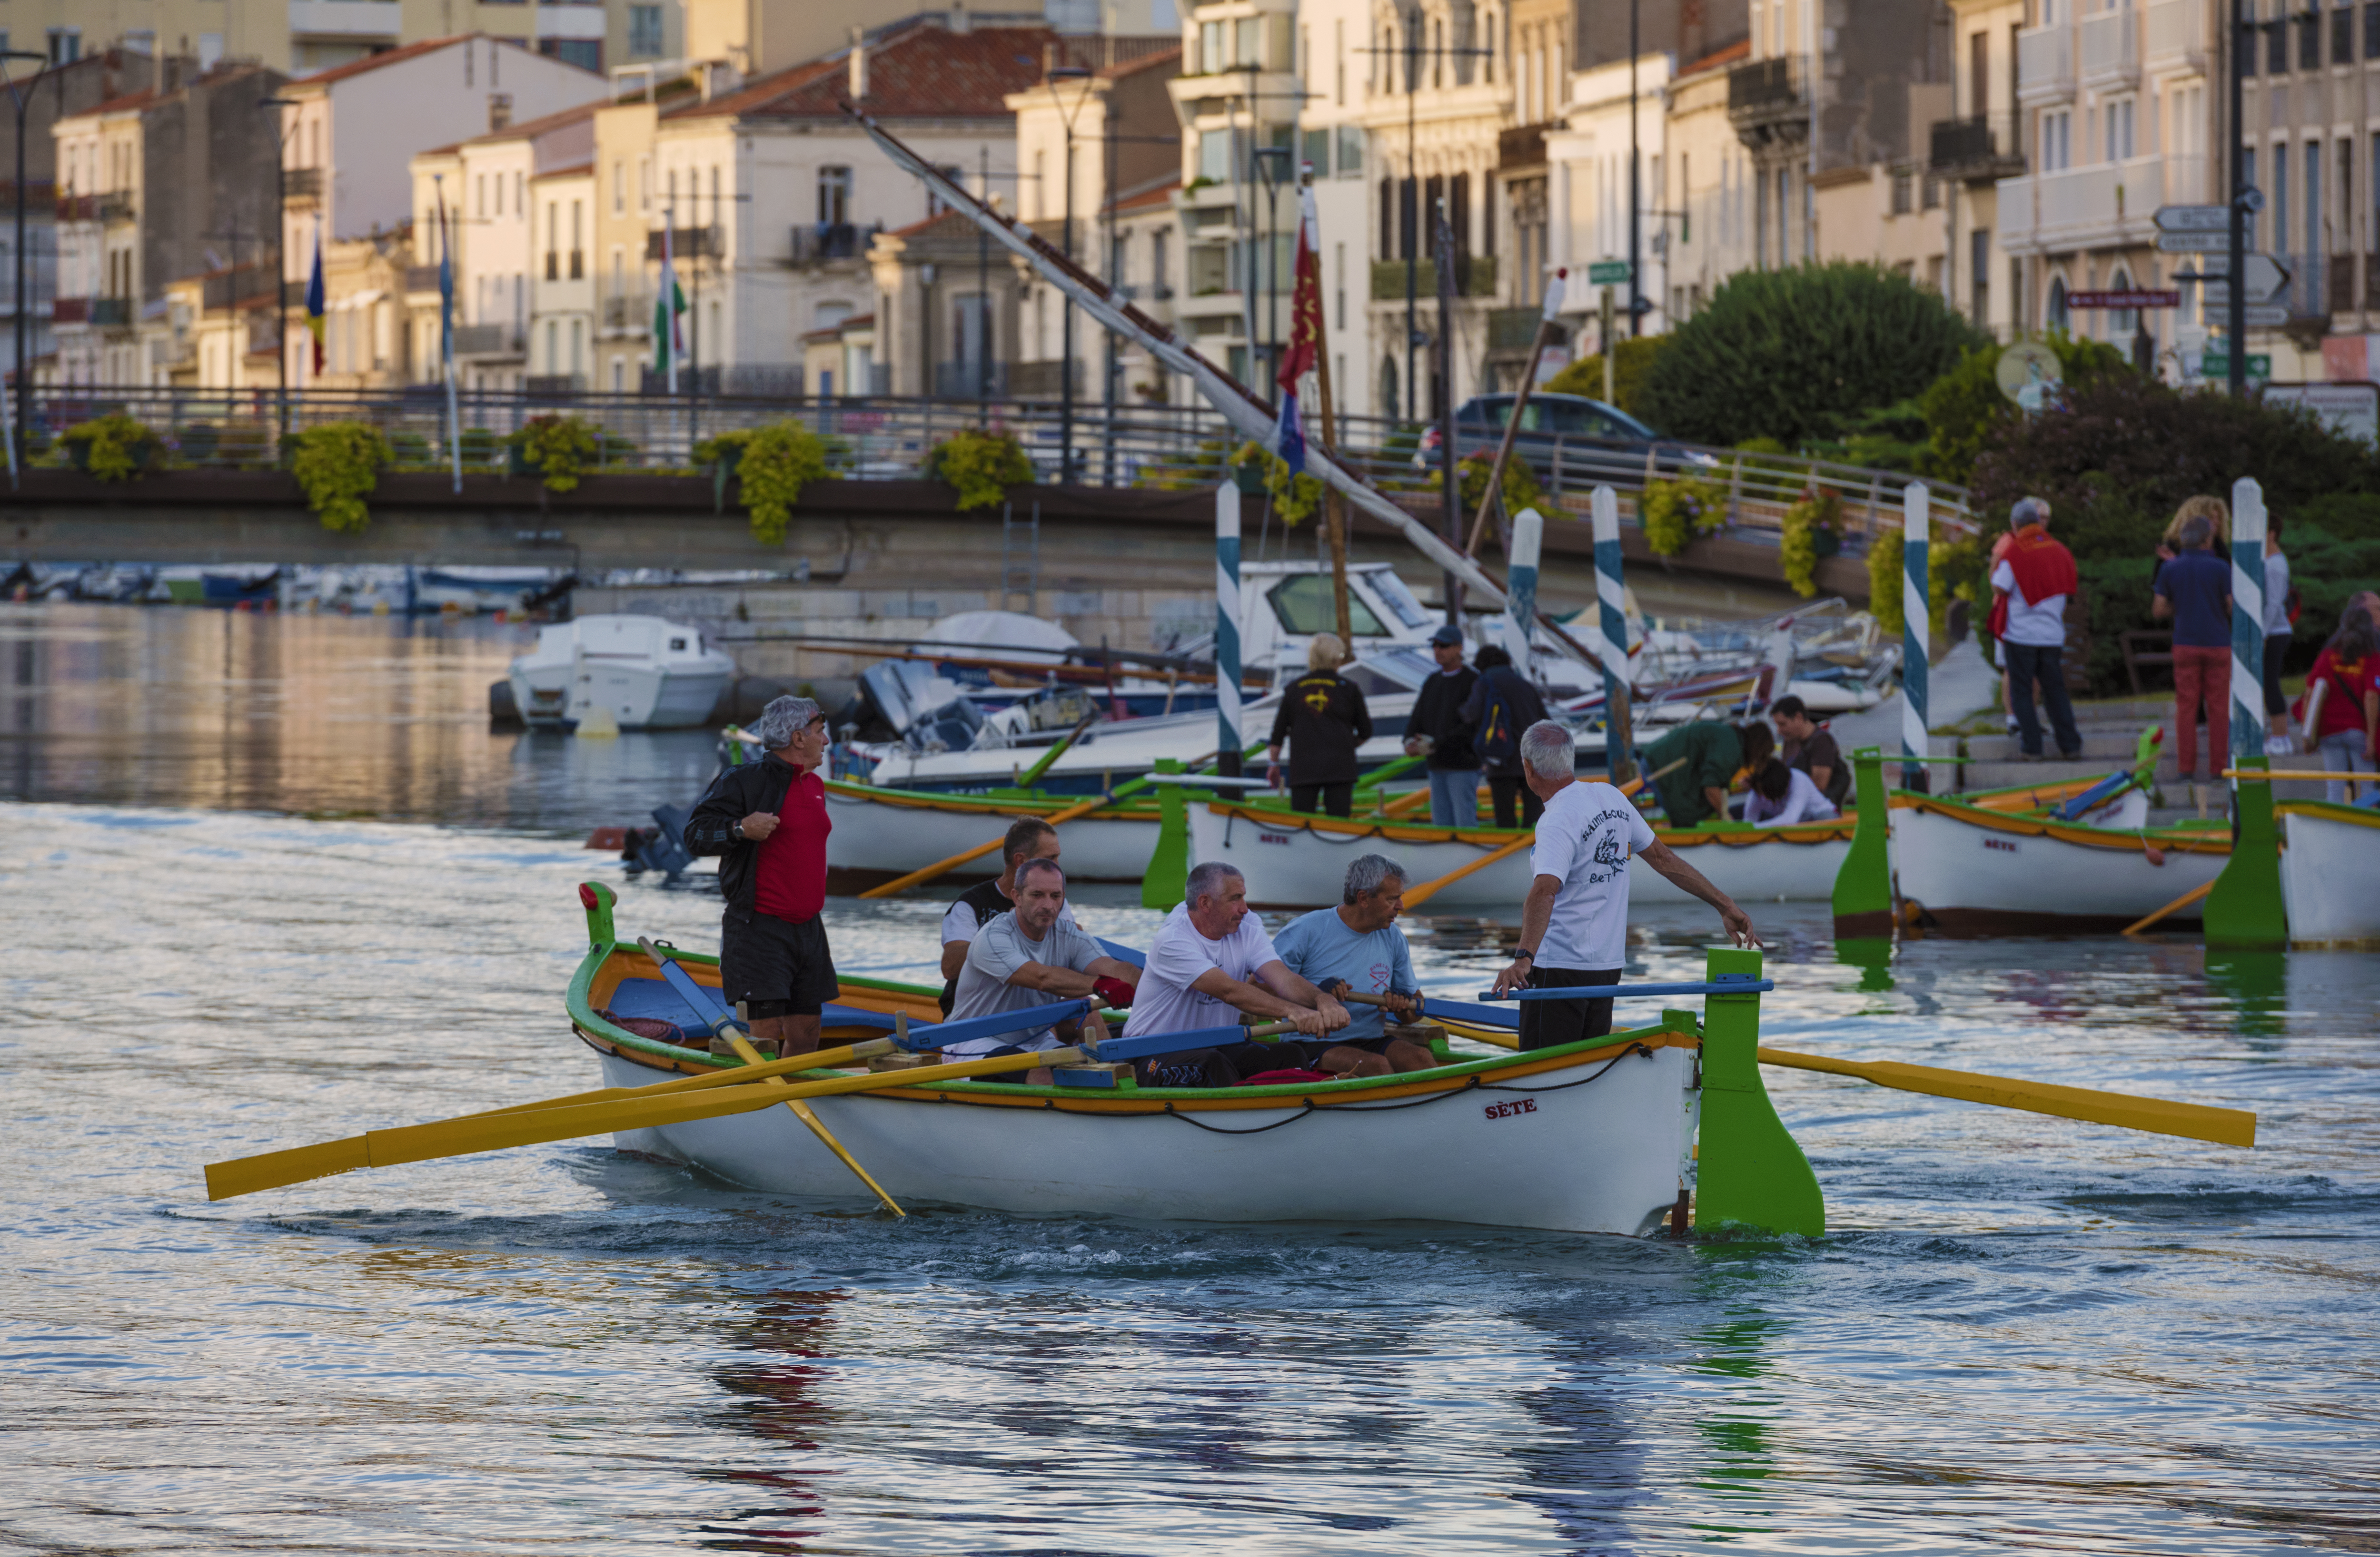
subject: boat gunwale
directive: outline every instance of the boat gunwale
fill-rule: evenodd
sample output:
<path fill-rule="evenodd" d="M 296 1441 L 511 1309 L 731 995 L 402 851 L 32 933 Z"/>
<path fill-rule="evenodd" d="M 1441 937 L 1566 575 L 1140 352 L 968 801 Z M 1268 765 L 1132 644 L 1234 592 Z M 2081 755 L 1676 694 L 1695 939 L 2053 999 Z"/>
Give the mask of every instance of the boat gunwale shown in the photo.
<path fill-rule="evenodd" d="M 2295 815 L 2380 830 L 2380 810 L 2337 802 L 2307 798 L 2277 800 L 2274 803 L 2276 815 Z"/>
<path fill-rule="evenodd" d="M 1378 836 L 1399 843 L 1464 843 L 1481 847 L 1501 847 L 1534 832 L 1534 828 L 1438 827 L 1424 824 L 1398 824 L 1378 819 L 1338 818 L 1319 815 L 1267 811 L 1232 802 L 1208 802 L 1208 813 L 1257 822 L 1280 821 L 1292 829 Z M 1849 815 L 1822 822 L 1763 827 L 1735 822 L 1707 829 L 1655 827 L 1658 840 L 1674 849 L 1699 847 L 1714 843 L 1740 849 L 1775 840 L 1807 846 L 1851 839 L 1856 818 Z"/>
<path fill-rule="evenodd" d="M 2169 851 L 2229 855 L 2232 842 L 2228 831 L 2189 828 L 2103 829 L 2034 816 L 1991 810 L 1955 800 L 1895 790 L 1889 797 L 1889 808 L 1934 814 L 1956 821 L 1994 830 L 2054 839 L 2113 851 L 2133 852 L 2145 843 Z"/>

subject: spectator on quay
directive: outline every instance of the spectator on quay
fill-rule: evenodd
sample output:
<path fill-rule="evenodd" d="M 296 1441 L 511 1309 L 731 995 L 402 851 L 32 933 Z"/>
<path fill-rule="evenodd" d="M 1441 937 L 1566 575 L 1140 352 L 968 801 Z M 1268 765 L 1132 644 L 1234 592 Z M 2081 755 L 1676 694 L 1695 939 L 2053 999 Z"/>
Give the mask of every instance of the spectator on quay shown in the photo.
<path fill-rule="evenodd" d="M 1753 773 L 1742 819 L 1762 827 L 1835 819 L 1840 813 L 1805 772 L 1772 756 L 1762 763 Z"/>
<path fill-rule="evenodd" d="M 2042 758 L 2044 742 L 2035 705 L 2036 683 L 2047 709 L 2061 756 L 2070 761 L 2081 755 L 2082 740 L 2075 722 L 2061 662 L 2065 642 L 2064 608 L 2080 579 L 2070 550 L 2046 533 L 2047 504 L 2028 497 L 2012 505 L 2010 545 L 1989 574 L 1995 592 L 1992 620 L 2008 671 L 2008 691 L 2019 727 L 2021 755 L 2029 762 Z"/>
<path fill-rule="evenodd" d="M 2211 546 L 2219 560 L 2228 561 L 2229 510 L 2226 500 L 2216 496 L 2201 494 L 2186 499 L 2179 507 L 2163 533 L 2155 552 L 2160 561 L 2170 561 L 2186 548 L 2180 536 L 2183 525 L 2192 517 L 2203 517 L 2208 521 L 2212 533 Z"/>
<path fill-rule="evenodd" d="M 1823 724 L 1812 718 L 1802 698 L 1791 694 L 1773 702 L 1769 713 L 1779 741 L 1780 754 L 1787 766 L 1806 774 L 1830 805 L 1840 810 L 1850 796 L 1853 777 L 1833 736 Z"/>
<path fill-rule="evenodd" d="M 1640 761 L 1661 801 L 1670 827 L 1689 828 L 1709 819 L 1727 820 L 1727 795 L 1737 778 L 1774 754 L 1775 740 L 1768 726 L 1756 720 L 1738 725 L 1713 719 L 1690 719 L 1646 747 Z M 1682 759 L 1684 765 L 1664 773 Z"/>
<path fill-rule="evenodd" d="M 2339 629 L 2321 650 L 2308 674 L 2303 726 L 2311 748 L 2321 754 L 2325 771 L 2367 774 L 2380 766 L 2380 633 L 2376 633 L 2374 615 L 2364 603 L 2373 597 L 2363 593 L 2343 614 Z M 2350 801 L 2349 780 L 2332 779 L 2326 782 L 2325 798 L 2340 804 Z"/>
<path fill-rule="evenodd" d="M 1475 743 L 1489 787 L 1495 827 L 1504 829 L 1536 826 L 1543 805 L 1532 787 L 1526 787 L 1519 738 L 1523 731 L 1547 718 L 1547 708 L 1536 688 L 1512 666 L 1509 652 L 1498 645 L 1484 645 L 1474 658 L 1479 677 L 1458 714 L 1475 730 Z"/>
<path fill-rule="evenodd" d="M 1408 724 L 1403 748 L 1407 755 L 1427 755 L 1432 825 L 1439 827 L 1475 827 L 1482 766 L 1473 744 L 1474 727 L 1463 719 L 1460 712 L 1480 675 L 1464 662 L 1463 634 L 1450 623 L 1439 627 L 1429 641 L 1439 669 L 1419 690 Z"/>
<path fill-rule="evenodd" d="M 2289 597 L 2291 587 L 2289 561 L 2281 549 L 2282 515 L 2268 513 L 2265 563 L 2263 684 L 2268 725 L 2266 750 L 2269 754 L 2287 754 L 2295 749 L 2289 734 L 2289 701 L 2282 688 L 2284 663 L 2293 633 Z"/>
<path fill-rule="evenodd" d="M 2182 550 L 2158 566 L 2154 584 L 2153 616 L 2174 621 L 2173 656 L 2176 684 L 2176 740 L 2173 747 L 2179 778 L 2187 783 L 2203 781 L 2197 764 L 2198 717 L 2203 700 L 2206 718 L 2209 763 L 2204 777 L 2209 779 L 2228 764 L 2231 597 L 2229 565 L 2212 555 L 2213 523 L 2201 512 L 2181 519 L 2176 533 Z M 2193 498 L 2183 506 L 2212 501 Z"/>
<path fill-rule="evenodd" d="M 1269 763 L 1278 767 L 1284 740 L 1291 745 L 1288 777 L 1292 810 L 1310 815 L 1318 809 L 1335 817 L 1349 817 L 1358 768 L 1357 750 L 1374 732 L 1365 695 L 1354 683 L 1339 675 L 1336 668 L 1351 658 L 1342 640 L 1334 633 L 1317 633 L 1308 646 L 1309 670 L 1283 691 L 1269 738 Z"/>

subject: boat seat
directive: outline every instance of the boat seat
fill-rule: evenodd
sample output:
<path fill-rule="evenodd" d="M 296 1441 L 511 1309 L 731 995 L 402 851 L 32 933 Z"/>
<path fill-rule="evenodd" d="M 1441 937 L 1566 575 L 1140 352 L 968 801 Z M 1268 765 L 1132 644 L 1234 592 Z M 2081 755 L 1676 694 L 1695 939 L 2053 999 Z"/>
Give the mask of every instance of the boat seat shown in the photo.
<path fill-rule="evenodd" d="M 661 979 L 625 979 L 615 987 L 607 1008 L 614 1016 L 655 1020 L 684 1025 L 693 1020 L 685 1001 Z M 829 1028 L 862 1028 L 891 1032 L 895 1025 L 892 1014 L 829 1003 L 822 1012 L 822 1025 Z"/>

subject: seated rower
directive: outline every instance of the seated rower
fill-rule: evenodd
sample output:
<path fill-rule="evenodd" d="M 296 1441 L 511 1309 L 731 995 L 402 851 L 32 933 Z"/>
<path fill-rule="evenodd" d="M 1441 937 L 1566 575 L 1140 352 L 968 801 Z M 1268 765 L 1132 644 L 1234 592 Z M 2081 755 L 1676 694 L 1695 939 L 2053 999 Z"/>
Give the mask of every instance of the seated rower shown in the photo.
<path fill-rule="evenodd" d="M 1763 827 L 1836 819 L 1840 813 L 1809 774 L 1772 755 L 1755 768 L 1742 819 Z"/>
<path fill-rule="evenodd" d="M 1140 971 L 1105 955 L 1099 943 L 1072 923 L 1065 912 L 1065 876 L 1054 861 L 1035 857 L 1022 862 L 1015 872 L 1014 909 L 993 917 L 973 937 L 958 978 L 951 1020 L 960 1020 L 1028 1008 L 1078 996 L 1099 996 L 1128 1002 Z M 951 1062 L 1057 1048 L 1087 1035 L 1096 1042 L 1108 1034 L 1095 1007 L 1086 1021 L 1069 1020 L 1048 1027 L 965 1040 L 941 1047 L 943 1060 Z M 982 1078 L 989 1080 L 1050 1084 L 1050 1070 L 1043 1068 Z"/>
<path fill-rule="evenodd" d="M 1002 874 L 996 878 L 979 883 L 960 894 L 946 911 L 941 923 L 941 970 L 944 982 L 940 1003 L 944 1017 L 949 1017 L 954 1005 L 956 983 L 970 944 L 985 923 L 1014 907 L 1014 881 L 1017 869 L 1026 859 L 1060 860 L 1061 849 L 1056 830 L 1040 816 L 1016 818 L 1007 828 L 1002 844 Z M 1071 931 L 1080 929 L 1070 908 L 1061 913 L 1060 923 Z"/>
<path fill-rule="evenodd" d="M 1287 967 L 1245 902 L 1245 884 L 1239 872 L 1221 863 L 1205 863 L 1189 871 L 1184 902 L 1172 911 L 1150 943 L 1124 1036 L 1140 1037 L 1227 1026 L 1241 1013 L 1291 1022 L 1299 1033 L 1317 1038 L 1347 1027 L 1350 1014 L 1341 1003 Z M 1276 1068 L 1283 1056 L 1273 1045 L 1250 1043 L 1148 1056 L 1137 1064 L 1144 1086 L 1228 1087 L 1239 1084 L 1243 1075 Z"/>
<path fill-rule="evenodd" d="M 1343 998 L 1348 991 L 1381 997 L 1398 1018 L 1409 1017 L 1416 1008 L 1418 992 L 1406 938 L 1394 923 L 1401 911 L 1405 872 L 1400 863 L 1381 854 L 1366 854 L 1348 867 L 1340 907 L 1315 911 L 1289 923 L 1273 940 L 1287 969 Z M 1386 1036 L 1382 1007 L 1351 1005 L 1348 1027 L 1323 1044 L 1305 1044 L 1310 1068 L 1341 1076 L 1371 1076 L 1431 1068 L 1439 1062 L 1426 1045 Z"/>

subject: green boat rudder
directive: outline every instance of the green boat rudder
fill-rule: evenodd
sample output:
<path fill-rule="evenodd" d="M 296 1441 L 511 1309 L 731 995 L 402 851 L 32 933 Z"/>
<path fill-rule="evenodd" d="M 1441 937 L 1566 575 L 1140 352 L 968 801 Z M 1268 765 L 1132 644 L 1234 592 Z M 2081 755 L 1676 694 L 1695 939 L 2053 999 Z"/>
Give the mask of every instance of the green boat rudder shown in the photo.
<path fill-rule="evenodd" d="M 1699 1153 L 1693 1221 L 1698 1230 L 1733 1225 L 1815 1237 L 1825 1233 L 1824 1195 L 1802 1148 L 1783 1124 L 1765 1089 L 1757 1056 L 1760 996 L 1756 993 L 1706 996 L 1703 1029 Z M 1727 974 L 1759 978 L 1764 959 L 1756 949 L 1716 948 L 1707 953 L 1706 979 L 1715 982 Z"/>
<path fill-rule="evenodd" d="M 1184 784 L 1157 784 L 1160 822 L 1158 839 L 1142 882 L 1143 907 L 1167 912 L 1182 901 L 1186 888 L 1189 847 L 1186 802 Z M 1158 774 L 1180 774 L 1184 768 L 1179 759 L 1159 758 L 1154 765 Z"/>
<path fill-rule="evenodd" d="M 577 888 L 586 914 L 590 946 L 608 947 L 617 942 L 612 914 L 617 897 L 609 887 L 598 882 L 582 882 Z"/>
<path fill-rule="evenodd" d="M 1879 747 L 1863 747 L 1852 754 L 1857 807 L 1854 835 L 1832 889 L 1834 935 L 1839 941 L 1850 937 L 1889 938 L 1894 920 L 1888 848 L 1889 802 L 1884 778 L 1884 758 Z"/>
<path fill-rule="evenodd" d="M 2234 800 L 2239 826 L 2230 856 L 2211 889 L 2202 915 L 2206 945 L 2245 949 L 2276 949 L 2287 947 L 2287 920 L 2279 870 L 2279 845 L 2270 781 L 2261 779 L 2235 780 Z M 2240 769 L 2269 770 L 2269 759 L 2264 756 L 2240 756 L 2233 763 Z"/>

